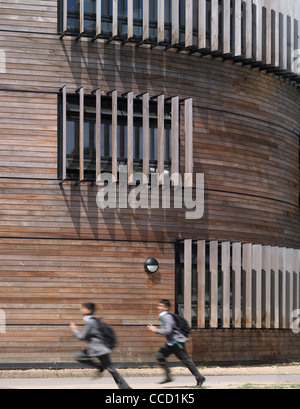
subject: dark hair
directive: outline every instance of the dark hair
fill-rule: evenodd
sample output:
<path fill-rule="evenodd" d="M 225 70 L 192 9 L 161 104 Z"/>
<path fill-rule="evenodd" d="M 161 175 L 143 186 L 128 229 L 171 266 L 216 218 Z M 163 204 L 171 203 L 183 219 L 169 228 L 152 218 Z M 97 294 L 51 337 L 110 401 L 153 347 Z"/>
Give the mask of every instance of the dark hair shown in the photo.
<path fill-rule="evenodd" d="M 96 308 L 94 303 L 88 302 L 87 302 L 83 304 L 83 306 L 93 313 L 94 313 Z"/>
<path fill-rule="evenodd" d="M 167 299 L 162 299 L 160 302 L 160 304 L 162 304 L 167 307 L 171 307 L 171 304 L 169 300 Z"/>

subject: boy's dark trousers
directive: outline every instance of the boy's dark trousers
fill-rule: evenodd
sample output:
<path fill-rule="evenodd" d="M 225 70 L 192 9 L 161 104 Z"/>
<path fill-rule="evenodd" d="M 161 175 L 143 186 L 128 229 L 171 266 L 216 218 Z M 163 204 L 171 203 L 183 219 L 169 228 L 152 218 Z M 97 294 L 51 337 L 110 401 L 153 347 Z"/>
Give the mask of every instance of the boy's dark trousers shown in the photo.
<path fill-rule="evenodd" d="M 171 346 L 167 345 L 168 344 L 164 345 L 156 355 L 159 365 L 163 368 L 168 378 L 170 375 L 170 370 L 166 361 L 166 358 L 172 354 L 174 354 L 190 371 L 195 377 L 198 383 L 203 378 L 193 361 L 189 357 L 186 351 L 184 344 L 177 343 Z"/>
<path fill-rule="evenodd" d="M 121 389 L 131 389 L 125 380 L 113 365 L 108 354 L 96 357 L 100 362 L 93 361 L 87 354 L 84 350 L 76 355 L 75 359 L 79 362 L 83 364 L 97 369 L 102 372 L 105 369 L 109 371 L 113 378 L 120 390 Z"/>

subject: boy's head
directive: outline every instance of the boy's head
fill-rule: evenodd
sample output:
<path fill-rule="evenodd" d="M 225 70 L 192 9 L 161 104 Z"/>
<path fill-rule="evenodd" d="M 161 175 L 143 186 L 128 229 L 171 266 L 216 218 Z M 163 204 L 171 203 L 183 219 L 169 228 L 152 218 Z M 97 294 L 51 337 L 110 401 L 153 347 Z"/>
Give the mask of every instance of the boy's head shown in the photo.
<path fill-rule="evenodd" d="M 158 305 L 157 309 L 158 307 L 159 312 L 168 311 L 170 309 L 171 305 L 170 301 L 166 299 L 162 299 L 158 304 Z"/>
<path fill-rule="evenodd" d="M 96 307 L 95 309 L 95 304 L 90 302 L 85 302 L 87 303 L 82 304 L 81 309 L 82 314 L 85 315 L 93 315 L 95 311 Z"/>

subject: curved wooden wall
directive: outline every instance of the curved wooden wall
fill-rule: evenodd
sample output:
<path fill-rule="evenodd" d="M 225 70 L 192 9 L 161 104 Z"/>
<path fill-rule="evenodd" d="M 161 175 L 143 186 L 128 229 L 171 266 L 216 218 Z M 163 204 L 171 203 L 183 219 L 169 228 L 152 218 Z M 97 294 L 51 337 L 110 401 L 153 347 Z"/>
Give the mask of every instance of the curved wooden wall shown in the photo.
<path fill-rule="evenodd" d="M 56 1 L 28 1 L 24 12 L 17 3 L 1 2 L 0 19 L 11 22 L 1 31 L 1 47 L 6 57 L 6 71 L 0 74 L 0 260 L 0 307 L 6 311 L 9 325 L 7 333 L 0 336 L 0 363 L 69 361 L 80 344 L 69 335 L 67 324 L 70 319 L 79 320 L 78 307 L 90 294 L 105 312 L 103 317 L 120 331 L 122 342 L 116 357 L 119 361 L 151 361 L 161 340 L 154 339 L 145 329 L 152 311 L 155 320 L 155 303 L 162 296 L 174 299 L 175 289 L 174 279 L 175 263 L 174 244 L 177 238 L 225 240 L 300 248 L 299 169 L 300 94 L 296 88 L 269 73 L 221 58 L 138 47 L 132 44 L 111 43 L 66 37 L 60 40 L 56 30 Z M 185 212 L 176 210 L 99 210 L 96 204 L 97 187 L 86 184 L 60 184 L 57 178 L 57 95 L 64 84 L 71 93 L 83 85 L 87 94 L 100 87 L 105 93 L 117 88 L 119 93 L 133 91 L 136 95 L 146 91 L 153 95 L 162 93 L 166 96 L 178 95 L 182 98 L 193 98 L 194 132 L 194 172 L 205 173 L 205 217 L 197 222 L 185 220 Z M 143 261 L 148 256 L 157 257 L 161 263 L 161 276 L 154 282 L 143 272 Z M 182 149 L 181 166 L 184 170 L 184 146 L 181 138 Z M 112 299 L 113 309 L 107 309 L 107 299 Z M 140 333 L 138 346 L 134 335 L 136 330 Z"/>

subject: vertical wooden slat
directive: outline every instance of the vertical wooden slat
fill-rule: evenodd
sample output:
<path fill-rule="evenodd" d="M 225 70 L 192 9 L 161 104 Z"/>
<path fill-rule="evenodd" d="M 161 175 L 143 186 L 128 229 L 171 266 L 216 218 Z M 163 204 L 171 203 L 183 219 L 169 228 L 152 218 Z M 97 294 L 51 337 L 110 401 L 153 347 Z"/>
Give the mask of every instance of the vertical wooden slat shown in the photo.
<path fill-rule="evenodd" d="M 185 187 L 193 187 L 193 99 L 186 99 L 185 102 L 185 172 L 186 176 L 185 183 Z"/>
<path fill-rule="evenodd" d="M 295 282 L 295 292 L 294 309 L 300 309 L 300 250 L 295 250 L 294 253 L 294 272 L 296 277 Z"/>
<path fill-rule="evenodd" d="M 206 1 L 200 0 L 198 0 L 198 49 L 205 49 L 206 47 Z"/>
<path fill-rule="evenodd" d="M 245 46 L 245 58 L 249 60 L 252 59 L 252 30 L 253 26 L 252 19 L 253 14 L 252 11 L 252 0 L 246 0 L 246 16 L 245 20 L 246 24 L 245 33 L 246 31 Z"/>
<path fill-rule="evenodd" d="M 115 89 L 112 93 L 112 170 L 113 180 L 117 182 L 118 173 L 117 142 L 117 111 L 118 97 L 118 93 Z"/>
<path fill-rule="evenodd" d="M 252 244 L 247 243 L 243 245 L 243 269 L 245 273 L 245 298 L 244 302 L 245 314 L 245 328 L 252 328 Z"/>
<path fill-rule="evenodd" d="M 80 103 L 79 104 L 80 109 L 79 122 L 79 180 L 82 181 L 84 180 L 84 89 L 83 87 L 78 90 Z"/>
<path fill-rule="evenodd" d="M 98 36 L 100 35 L 102 30 L 101 25 L 101 0 L 96 0 L 96 36 Z"/>
<path fill-rule="evenodd" d="M 127 0 L 128 4 L 127 2 L 127 39 L 131 39 L 133 36 L 133 0 Z"/>
<path fill-rule="evenodd" d="M 184 316 L 187 321 L 191 326 L 192 318 L 192 240 L 188 239 L 184 241 Z"/>
<path fill-rule="evenodd" d="M 145 93 L 142 98 L 143 102 L 143 166 L 144 184 L 148 184 L 149 178 L 149 156 L 150 158 L 149 149 L 150 144 L 149 137 L 149 93 Z"/>
<path fill-rule="evenodd" d="M 280 291 L 281 291 L 280 298 L 280 325 L 282 329 L 286 329 L 287 327 L 286 310 L 286 248 L 279 248 L 279 264 L 280 280 L 281 284 Z"/>
<path fill-rule="evenodd" d="M 223 0 L 223 54 L 229 54 L 231 50 L 230 43 L 230 15 L 231 13 L 230 0 Z"/>
<path fill-rule="evenodd" d="M 67 87 L 65 86 L 61 88 L 62 100 L 62 181 L 66 180 L 67 176 L 67 151 L 66 153 L 67 147 L 67 141 L 66 143 L 67 137 Z"/>
<path fill-rule="evenodd" d="M 85 29 L 84 24 L 84 0 L 80 0 L 80 34 L 79 32 L 80 36 L 83 34 Z"/>
<path fill-rule="evenodd" d="M 271 35 L 271 8 L 269 3 L 268 5 L 265 9 L 265 19 L 263 19 L 263 31 L 264 35 L 263 42 L 263 64 L 267 65 L 271 65 L 272 61 L 271 52 L 271 46 L 272 42 Z"/>
<path fill-rule="evenodd" d="M 172 0 L 172 41 L 171 39 L 172 45 L 175 45 L 179 43 L 179 1 L 177 0 Z"/>
<path fill-rule="evenodd" d="M 113 38 L 117 36 L 118 32 L 118 0 L 112 0 L 113 2 L 113 10 L 112 29 L 112 36 Z"/>
<path fill-rule="evenodd" d="M 211 0 L 211 52 L 218 51 L 219 47 L 219 1 L 217 0 Z"/>
<path fill-rule="evenodd" d="M 233 260 L 232 264 L 233 274 L 233 318 L 232 323 L 234 328 L 241 328 L 241 319 L 242 315 L 241 304 L 241 288 L 242 256 L 242 243 L 233 243 L 233 247 L 232 252 L 233 250 L 232 258 Z"/>
<path fill-rule="evenodd" d="M 254 53 L 254 60 L 258 62 L 262 62 L 262 0 L 255 0 L 256 5 L 255 6 L 255 15 L 254 26 L 255 34 Z"/>
<path fill-rule="evenodd" d="M 223 292 L 222 303 L 222 328 L 230 328 L 230 242 L 222 242 L 222 262 L 221 260 L 222 267 L 222 275 L 223 283 L 222 288 Z"/>
<path fill-rule="evenodd" d="M 281 11 L 279 14 L 279 66 L 280 70 L 286 70 L 287 68 L 287 18 L 284 5 L 282 3 L 281 7 Z"/>
<path fill-rule="evenodd" d="M 159 183 L 163 185 L 164 171 L 164 156 L 165 152 L 164 145 L 164 102 L 165 100 L 164 95 L 159 95 L 157 101 L 158 116 L 157 123 L 158 121 L 157 127 L 158 125 L 157 134 L 157 153 L 158 159 L 157 157 L 158 165 Z"/>
<path fill-rule="evenodd" d="M 242 53 L 241 48 L 242 41 L 241 24 L 241 0 L 235 0 L 234 3 L 234 38 L 233 55 L 236 56 L 241 56 Z"/>
<path fill-rule="evenodd" d="M 190 48 L 193 44 L 193 0 L 185 0 L 185 46 Z"/>
<path fill-rule="evenodd" d="M 276 329 L 278 329 L 280 325 L 280 309 L 279 282 L 279 248 L 277 247 L 272 247 L 271 252 L 271 266 L 273 277 L 273 283 L 274 281 L 273 290 L 273 314 L 272 314 L 274 318 L 273 327 Z"/>
<path fill-rule="evenodd" d="M 268 329 L 272 328 L 271 327 L 271 247 L 269 246 L 263 246 L 262 251 L 262 270 L 264 271 L 265 277 L 265 293 L 264 298 L 265 302 L 264 303 L 265 307 L 264 312 L 264 327 Z"/>
<path fill-rule="evenodd" d="M 99 185 L 101 184 L 101 154 L 102 156 L 101 149 L 101 91 L 102 90 L 98 89 L 95 91 L 96 99 L 96 184 Z"/>
<path fill-rule="evenodd" d="M 67 30 L 67 17 L 68 11 L 67 0 L 63 0 L 63 7 L 62 5 L 63 11 L 63 15 L 62 30 L 64 34 Z"/>
<path fill-rule="evenodd" d="M 274 9 L 272 6 L 272 12 L 271 10 L 272 18 L 271 25 L 272 25 L 271 29 L 272 33 L 272 52 L 271 50 L 272 56 L 272 65 L 275 67 L 279 67 L 279 13 L 276 7 L 277 1 L 278 0 L 274 0 L 275 4 L 275 5 Z"/>
<path fill-rule="evenodd" d="M 197 324 L 197 328 L 205 328 L 205 284 L 206 262 L 206 240 L 202 240 L 197 242 L 197 263 L 198 285 L 198 310 L 197 317 L 198 315 Z"/>
<path fill-rule="evenodd" d="M 133 161 L 133 135 L 134 129 L 133 125 L 134 117 L 134 111 L 133 92 L 129 92 L 127 95 L 127 164 L 128 180 L 128 184 L 132 184 L 133 182 L 133 174 L 134 170 Z"/>
<path fill-rule="evenodd" d="M 145 41 L 149 39 L 149 0 L 143 0 L 143 41 Z"/>
<path fill-rule="evenodd" d="M 218 328 L 218 241 L 211 241 L 210 244 L 210 328 Z"/>
<path fill-rule="evenodd" d="M 162 43 L 164 40 L 164 30 L 165 10 L 165 2 L 161 0 L 157 2 L 157 25 L 158 23 L 157 32 L 157 43 Z"/>
<path fill-rule="evenodd" d="M 171 111 L 172 109 L 171 116 L 171 137 L 172 145 L 171 172 L 174 177 L 172 182 L 173 186 L 179 186 L 180 182 L 179 177 L 179 124 L 179 98 L 180 97 L 176 96 L 171 99 L 171 106 L 172 104 Z"/>
<path fill-rule="evenodd" d="M 293 282 L 294 260 L 294 250 L 292 249 L 287 249 L 286 254 L 286 262 L 287 284 L 287 326 L 292 329 L 293 320 L 292 316 L 293 308 Z"/>
<path fill-rule="evenodd" d="M 261 329 L 262 325 L 262 245 L 252 245 L 252 275 L 255 271 L 255 287 L 253 287 L 253 291 L 255 291 L 255 303 L 254 307 L 255 309 L 255 313 L 253 317 L 253 321 L 255 328 Z"/>

